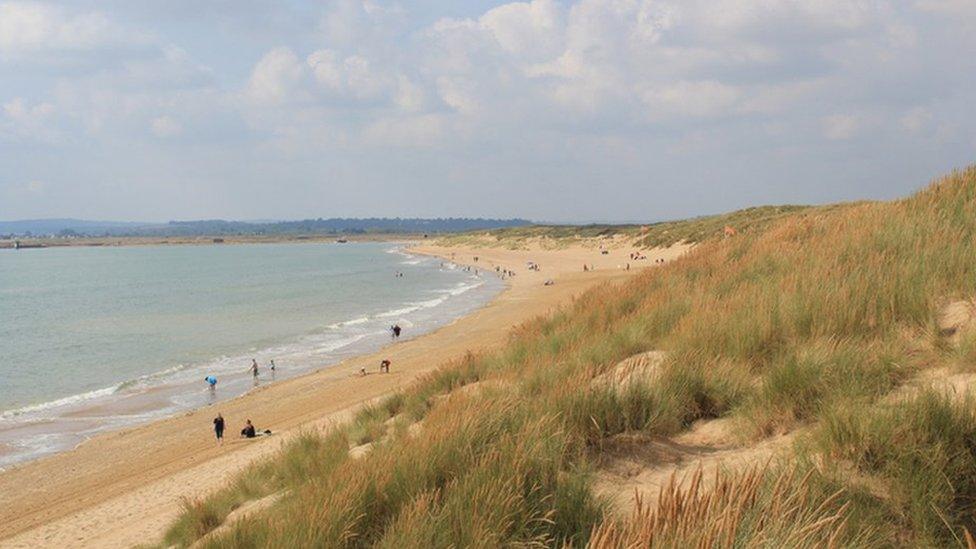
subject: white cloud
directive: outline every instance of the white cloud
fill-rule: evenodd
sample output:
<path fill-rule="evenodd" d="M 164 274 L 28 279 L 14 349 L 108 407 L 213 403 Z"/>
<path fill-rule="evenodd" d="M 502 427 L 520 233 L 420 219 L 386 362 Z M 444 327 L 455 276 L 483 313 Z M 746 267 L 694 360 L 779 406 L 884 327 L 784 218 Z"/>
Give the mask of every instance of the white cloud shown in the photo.
<path fill-rule="evenodd" d="M 323 86 L 329 89 L 337 91 L 343 87 L 344 83 L 344 75 L 342 74 L 341 63 L 338 52 L 330 49 L 323 49 L 314 52 L 308 56 L 306 62 L 310 66 L 316 81 Z"/>
<path fill-rule="evenodd" d="M 415 112 L 421 110 L 424 106 L 426 102 L 426 95 L 422 87 L 414 83 L 406 76 L 400 75 L 398 79 L 395 103 L 403 110 L 411 112 Z"/>
<path fill-rule="evenodd" d="M 956 16 L 976 16 L 976 4 L 970 0 L 918 0 L 915 4 L 920 9 L 933 12 Z"/>
<path fill-rule="evenodd" d="M 861 123 L 857 116 L 845 114 L 828 115 L 822 119 L 823 135 L 829 139 L 834 140 L 844 140 L 852 138 L 860 128 Z"/>
<path fill-rule="evenodd" d="M 150 126 L 152 133 L 158 137 L 165 138 L 172 137 L 178 135 L 182 132 L 182 125 L 176 120 L 169 116 L 160 116 L 151 121 Z"/>
<path fill-rule="evenodd" d="M 294 52 L 288 47 L 278 47 L 266 53 L 256 65 L 252 72 L 248 86 L 248 94 L 254 100 L 260 103 L 276 104 L 285 102 L 296 98 L 295 94 L 305 74 L 305 67 Z"/>
<path fill-rule="evenodd" d="M 697 82 L 678 82 L 672 85 L 654 87 L 646 91 L 642 98 L 649 110 L 648 118 L 652 120 L 660 118 L 662 114 L 666 116 L 679 116 L 702 117 L 717 116 L 730 113 L 732 108 L 740 97 L 741 92 L 732 86 L 712 81 L 699 81 Z"/>
<path fill-rule="evenodd" d="M 18 1 L 0 2 L 0 54 L 23 54 L 33 52 L 69 50 L 87 50 L 103 45 L 128 41 L 144 41 L 145 37 L 122 29 L 112 23 L 105 15 L 96 12 L 80 13 L 70 13 L 59 7 L 36 2 Z"/>
<path fill-rule="evenodd" d="M 931 110 L 923 107 L 916 107 L 905 113 L 900 119 L 900 123 L 904 129 L 910 132 L 917 132 L 921 131 L 931 124 L 933 117 Z"/>
<path fill-rule="evenodd" d="M 503 3 L 480 11 L 439 0 L 418 5 L 390 0 L 296 1 L 257 13 L 252 2 L 233 10 L 203 8 L 190 25 L 179 17 L 153 20 L 149 4 L 115 3 L 113 12 L 100 15 L 72 3 L 0 2 L 0 82 L 0 139 L 5 144 L 55 143 L 70 152 L 89 140 L 107 152 L 139 145 L 148 158 L 130 154 L 134 171 L 166 154 L 200 155 L 201 173 L 220 165 L 230 172 L 250 160 L 293 181 L 332 181 L 333 173 L 319 166 L 343 163 L 344 177 L 388 181 L 391 175 L 414 178 L 419 190 L 448 174 L 481 189 L 531 179 L 497 194 L 500 198 L 571 183 L 583 194 L 595 180 L 614 186 L 619 179 L 692 180 L 699 169 L 695 192 L 704 196 L 721 165 L 746 185 L 759 185 L 764 171 L 778 182 L 784 165 L 805 166 L 811 178 L 841 149 L 914 143 L 905 159 L 930 154 L 911 166 L 958 165 L 960 143 L 972 144 L 976 122 L 967 108 L 976 86 L 971 56 L 960 54 L 976 49 L 970 0 L 914 0 L 904 3 L 863 0 L 533 0 Z M 157 34 L 126 31 L 117 21 L 142 21 Z M 567 217 L 547 195 L 538 197 L 539 210 Z M 0 166 L 18 168 L 22 159 L 0 149 Z M 147 36 L 186 40 L 177 45 L 154 38 L 143 48 L 127 47 Z M 24 171 L 7 180 L 28 181 L 35 172 Z M 750 155 L 772 161 L 742 166 Z M 584 204 L 614 200 L 609 191 Z M 724 193 L 758 201 L 768 196 Z M 679 213 L 630 211 L 631 216 Z M 199 34 L 204 24 L 220 32 Z M 531 196 L 516 206 L 532 205 Z"/>
<path fill-rule="evenodd" d="M 39 103 L 31 106 L 22 98 L 16 98 L 3 105 L 4 113 L 12 120 L 19 123 L 29 124 L 44 119 L 53 113 L 54 107 L 49 103 Z"/>
<path fill-rule="evenodd" d="M 47 102 L 40 102 L 32 105 L 22 98 L 17 97 L 4 103 L 0 112 L 0 137 L 4 136 L 43 142 L 56 142 L 59 138 L 59 132 L 51 125 L 55 112 L 55 106 Z"/>
<path fill-rule="evenodd" d="M 552 0 L 533 0 L 529 2 L 516 2 L 503 5 L 490 10 L 480 17 L 478 21 L 479 26 L 489 31 L 502 49 L 509 54 L 520 56 L 526 61 L 536 57 L 550 57 L 553 53 L 557 53 L 562 44 L 565 25 L 561 8 Z"/>

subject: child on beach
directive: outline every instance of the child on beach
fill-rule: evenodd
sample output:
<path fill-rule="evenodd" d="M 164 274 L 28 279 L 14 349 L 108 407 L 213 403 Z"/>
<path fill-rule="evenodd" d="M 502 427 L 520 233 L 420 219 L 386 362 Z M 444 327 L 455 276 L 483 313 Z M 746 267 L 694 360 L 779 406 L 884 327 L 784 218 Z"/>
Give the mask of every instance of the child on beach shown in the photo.
<path fill-rule="evenodd" d="M 216 377 L 212 375 L 208 375 L 205 379 L 205 380 L 208 384 L 211 391 L 211 392 L 215 391 L 215 387 L 217 383 L 217 379 Z"/>
<path fill-rule="evenodd" d="M 391 362 L 389 359 L 385 359 L 381 361 L 380 366 L 380 373 L 389 373 L 389 369 L 391 364 Z"/>

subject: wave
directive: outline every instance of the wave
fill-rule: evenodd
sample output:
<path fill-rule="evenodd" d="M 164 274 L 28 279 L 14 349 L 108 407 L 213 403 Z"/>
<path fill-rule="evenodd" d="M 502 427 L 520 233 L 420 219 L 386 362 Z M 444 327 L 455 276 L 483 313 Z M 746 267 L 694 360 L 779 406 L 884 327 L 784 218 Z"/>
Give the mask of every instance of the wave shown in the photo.
<path fill-rule="evenodd" d="M 10 410 L 4 411 L 0 414 L 0 419 L 12 419 L 23 415 L 76 404 L 95 399 L 112 395 L 118 392 L 124 384 L 120 383 L 112 386 L 69 396 L 51 401 L 26 406 Z"/>
<path fill-rule="evenodd" d="M 365 317 L 360 317 L 350 320 L 332 324 L 328 325 L 327 328 L 333 330 L 338 329 L 342 327 L 362 324 L 367 322 L 371 319 L 367 316 L 363 316 Z"/>
<path fill-rule="evenodd" d="M 483 281 L 473 283 L 469 284 L 464 283 L 460 283 L 454 288 L 446 291 L 451 296 L 458 296 L 471 290 L 475 289 L 484 285 Z"/>
<path fill-rule="evenodd" d="M 130 380 L 122 382 L 117 385 L 117 391 L 150 384 L 149 382 L 160 380 L 163 378 L 168 377 L 183 371 L 186 369 L 186 365 L 180 364 L 157 372 L 146 374 Z"/>
<path fill-rule="evenodd" d="M 376 318 L 388 318 L 395 317 L 414 312 L 420 309 L 421 307 L 413 305 L 409 305 L 409 306 L 397 309 L 390 310 L 376 315 Z"/>

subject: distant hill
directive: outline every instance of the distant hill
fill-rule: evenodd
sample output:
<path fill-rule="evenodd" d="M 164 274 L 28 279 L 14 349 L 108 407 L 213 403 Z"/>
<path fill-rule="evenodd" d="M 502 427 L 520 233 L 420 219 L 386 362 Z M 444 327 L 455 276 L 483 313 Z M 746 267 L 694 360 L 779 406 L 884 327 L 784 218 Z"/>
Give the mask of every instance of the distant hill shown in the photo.
<path fill-rule="evenodd" d="M 133 222 L 93 221 L 73 219 L 51 219 L 8 221 L 0 221 L 0 235 L 19 236 L 176 236 L 223 235 L 334 234 L 407 233 L 439 233 L 494 229 L 531 225 L 530 221 L 523 219 L 450 218 L 423 219 L 419 218 L 319 218 L 296 221 L 271 221 L 267 222 L 212 220 L 188 221 L 173 221 L 158 224 Z"/>
<path fill-rule="evenodd" d="M 149 225 L 146 223 L 132 222 L 94 221 L 64 218 L 57 219 L 41 219 L 6 221 L 0 221 L 0 234 L 23 235 L 29 233 L 33 235 L 43 235 L 56 234 L 69 230 L 84 233 L 101 234 L 105 232 L 134 230 Z"/>

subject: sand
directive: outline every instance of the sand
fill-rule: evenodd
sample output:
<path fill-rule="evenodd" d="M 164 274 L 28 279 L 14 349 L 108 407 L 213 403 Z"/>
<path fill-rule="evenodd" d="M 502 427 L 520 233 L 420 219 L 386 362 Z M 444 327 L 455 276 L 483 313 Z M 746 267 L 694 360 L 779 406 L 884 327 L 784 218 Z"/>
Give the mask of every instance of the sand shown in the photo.
<path fill-rule="evenodd" d="M 141 426 L 98 436 L 72 450 L 0 473 L 0 547 L 118 547 L 157 542 L 179 511 L 181 497 L 199 498 L 229 482 L 237 472 L 261 457 L 273 455 L 288 438 L 303 429 L 318 429 L 349 418 L 359 406 L 408 384 L 420 375 L 469 351 L 489 350 L 504 344 L 513 326 L 572 301 L 573 297 L 598 284 L 622 280 L 640 271 L 640 267 L 652 267 L 654 258 L 674 259 L 688 248 L 679 246 L 647 253 L 647 261 L 631 262 L 631 271 L 624 271 L 630 249 L 619 247 L 604 255 L 592 247 L 575 246 L 553 251 L 419 247 L 416 252 L 445 257 L 491 272 L 497 267 L 516 271 L 506 290 L 487 306 L 432 333 L 297 378 L 264 386 L 236 399 Z M 222 447 L 215 446 L 210 422 L 218 410 L 227 418 L 229 434 L 235 435 L 247 417 L 260 429 L 273 429 L 274 436 L 251 440 L 229 439 Z M 380 359 L 392 359 L 391 374 L 377 374 Z M 526 261 L 538 262 L 540 272 L 526 270 Z M 362 365 L 371 373 L 364 378 L 357 375 Z M 583 273 L 583 263 L 595 266 L 596 270 Z M 556 283 L 548 287 L 542 283 L 549 278 Z"/>

